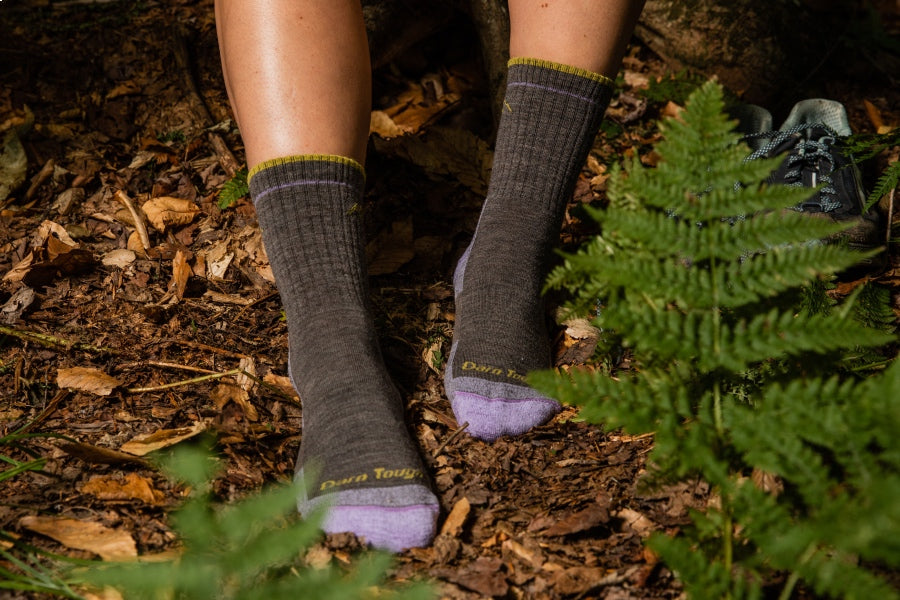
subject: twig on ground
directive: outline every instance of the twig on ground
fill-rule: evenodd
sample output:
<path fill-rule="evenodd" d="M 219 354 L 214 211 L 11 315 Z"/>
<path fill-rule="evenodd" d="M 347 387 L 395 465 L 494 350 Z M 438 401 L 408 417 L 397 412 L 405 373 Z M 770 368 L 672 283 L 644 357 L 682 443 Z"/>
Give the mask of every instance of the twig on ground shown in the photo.
<path fill-rule="evenodd" d="M 83 351 L 97 353 L 120 354 L 120 352 L 112 348 L 97 346 L 82 342 L 75 342 L 47 334 L 27 331 L 23 331 L 4 326 L 0 326 L 0 334 L 9 335 L 27 341 L 31 341 L 49 347 Z"/>
<path fill-rule="evenodd" d="M 464 432 L 469 425 L 469 422 L 464 422 L 461 426 L 454 431 L 432 454 L 432 458 L 436 458 L 439 456 L 446 446 L 458 437 Z"/>
<path fill-rule="evenodd" d="M 215 374 L 219 372 L 194 366 L 160 361 L 136 361 L 119 365 L 120 368 L 151 366 L 156 367 L 182 370 L 208 374 Z"/>
<path fill-rule="evenodd" d="M 127 393 L 141 393 L 157 391 L 213 380 L 225 377 L 238 375 L 245 372 L 241 369 L 233 369 L 228 371 L 217 373 L 212 373 L 189 379 L 156 386 L 152 386 L 126 389 Z"/>
<path fill-rule="evenodd" d="M 71 390 L 65 389 L 60 389 L 57 392 L 40 414 L 16 433 L 26 433 L 30 431 L 47 419 L 70 394 L 71 396 Z"/>
<path fill-rule="evenodd" d="M 245 354 L 230 351 L 205 344 L 200 342 L 196 342 L 188 340 L 172 340 L 172 343 L 182 344 L 188 346 L 208 351 L 238 359 L 245 358 Z"/>
<path fill-rule="evenodd" d="M 34 178 L 31 184 L 25 194 L 26 201 L 30 201 L 36 193 L 38 188 L 53 174 L 55 166 L 55 161 L 51 158 L 46 162 L 42 168 Z"/>
<path fill-rule="evenodd" d="M 149 250 L 151 247 L 149 236 L 143 220 L 143 216 L 138 212 L 129 196 L 122 190 L 116 192 L 115 196 L 127 209 L 131 215 L 134 222 L 135 229 L 138 233 L 144 250 Z"/>
<path fill-rule="evenodd" d="M 235 174 L 240 168 L 240 164 L 234 156 L 221 136 L 215 133 L 211 132 L 207 135 L 217 156 L 220 165 L 228 177 L 233 178 Z"/>
<path fill-rule="evenodd" d="M 889 246 L 891 241 L 892 231 L 892 226 L 896 188 L 892 188 L 888 196 L 887 218 L 886 239 L 886 245 Z"/>

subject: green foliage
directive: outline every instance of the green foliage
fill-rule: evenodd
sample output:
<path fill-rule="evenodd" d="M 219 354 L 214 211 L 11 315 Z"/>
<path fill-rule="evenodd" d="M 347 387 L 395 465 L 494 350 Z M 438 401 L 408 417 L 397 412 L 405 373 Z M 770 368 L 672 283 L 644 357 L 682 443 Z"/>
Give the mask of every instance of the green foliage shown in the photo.
<path fill-rule="evenodd" d="M 877 576 L 879 568 L 900 568 L 900 410 L 900 362 L 865 380 L 844 367 L 847 357 L 896 341 L 883 292 L 864 288 L 838 307 L 825 295 L 834 274 L 855 264 L 864 254 L 818 241 L 843 227 L 786 209 L 808 196 L 808 189 L 762 184 L 781 159 L 744 162 L 748 150 L 730 129 L 720 88 L 710 81 L 692 94 L 680 119 L 661 123 L 664 139 L 656 149 L 662 159 L 656 169 L 644 168 L 637 158 L 609 178 L 609 209 L 592 211 L 604 231 L 551 274 L 548 285 L 572 293 L 571 311 L 599 311 L 595 322 L 604 332 L 614 332 L 634 354 L 634 372 L 577 372 L 564 377 L 550 372 L 532 374 L 532 384 L 562 401 L 581 406 L 584 419 L 637 434 L 655 432 L 652 472 L 663 482 L 699 476 L 711 484 L 719 501 L 705 512 L 693 514 L 692 525 L 675 538 L 657 534 L 649 542 L 697 598 L 756 598 L 780 585 L 782 598 L 789 598 L 799 582 L 822 596 L 850 598 L 898 598 L 898 591 Z M 766 474 L 782 492 L 765 491 L 752 483 L 751 474 Z"/>
<path fill-rule="evenodd" d="M 165 133 L 161 133 L 157 135 L 157 140 L 164 143 L 167 142 L 178 142 L 183 143 L 187 140 L 184 132 L 178 129 L 174 129 L 176 130 L 171 130 Z"/>
<path fill-rule="evenodd" d="M 248 173 L 248 169 L 244 168 L 237 171 L 233 177 L 225 183 L 218 193 L 218 207 L 223 210 L 228 208 L 242 198 L 249 194 Z"/>
<path fill-rule="evenodd" d="M 658 80 L 651 78 L 648 87 L 641 92 L 646 98 L 652 102 L 664 104 L 670 101 L 683 106 L 689 95 L 704 83 L 705 78 L 700 74 L 684 69 Z"/>
<path fill-rule="evenodd" d="M 213 505 L 208 489 L 217 465 L 204 449 L 188 448 L 177 452 L 165 468 L 172 476 L 185 482 L 192 490 L 192 495 L 173 517 L 173 522 L 183 544 L 183 551 L 178 559 L 162 562 L 102 564 L 81 574 L 85 582 L 98 586 L 115 586 L 129 599 L 216 600 L 270 600 L 307 598 L 328 599 L 380 597 L 410 599 L 429 598 L 431 592 L 423 586 L 408 587 L 398 594 L 376 588 L 390 564 L 390 556 L 379 553 L 370 554 L 358 561 L 353 570 L 346 574 L 333 567 L 318 569 L 300 566 L 301 555 L 318 537 L 319 514 L 302 521 L 294 515 L 299 485 L 276 487 L 231 506 L 219 507 Z"/>
<path fill-rule="evenodd" d="M 861 133 L 850 136 L 842 148 L 843 153 L 857 162 L 862 162 L 870 159 L 887 149 L 900 144 L 900 129 L 895 129 L 889 132 L 882 134 Z M 870 208 L 891 191 L 900 185 L 900 162 L 896 161 L 889 165 L 881 174 L 874 187 L 868 196 L 866 209 Z"/>
<path fill-rule="evenodd" d="M 70 559 L 48 553 L 32 546 L 1 530 L 0 531 L 0 589 L 47 594 L 76 599 L 82 599 L 58 573 L 59 569 L 55 566 Z M 39 456 L 28 447 L 27 441 L 35 438 L 62 437 L 57 435 L 42 433 L 27 433 L 27 429 L 33 424 L 29 423 L 19 429 L 0 438 L 0 461 L 10 466 L 0 472 L 0 485 L 28 471 L 41 471 L 46 463 L 46 458 Z M 9 455 L 17 452 L 26 455 L 29 459 L 22 461 L 16 459 Z"/>
<path fill-rule="evenodd" d="M 870 193 L 867 200 L 867 207 L 871 207 L 876 203 L 884 196 L 888 194 L 900 184 L 900 160 L 889 165 L 880 176 L 873 189 Z"/>

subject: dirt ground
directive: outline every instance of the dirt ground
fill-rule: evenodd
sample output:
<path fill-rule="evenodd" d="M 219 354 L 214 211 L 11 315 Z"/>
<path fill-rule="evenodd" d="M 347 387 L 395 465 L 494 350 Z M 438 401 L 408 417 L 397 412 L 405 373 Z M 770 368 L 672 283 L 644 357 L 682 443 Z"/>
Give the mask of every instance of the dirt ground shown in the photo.
<path fill-rule="evenodd" d="M 66 439 L 34 438 L 27 446 L 48 461 L 43 469 L 1 483 L 0 529 L 17 533 L 37 545 L 74 556 L 96 557 L 89 545 L 61 544 L 27 526 L 29 516 L 64 516 L 100 524 L 132 538 L 138 554 L 156 554 L 176 547 L 166 518 L 183 493 L 139 456 L 210 431 L 227 466 L 214 488 L 225 502 L 246 497 L 267 482 L 290 479 L 301 436 L 301 407 L 286 380 L 286 328 L 249 199 L 220 208 L 218 193 L 243 161 L 243 147 L 230 113 L 219 66 L 211 0 L 155 2 L 2 2 L 0 10 L 0 134 L 18 126 L 28 163 L 27 182 L 0 205 L 0 319 L 0 436 L 31 423 L 29 431 L 64 435 Z M 460 432 L 442 390 L 441 373 L 453 326 L 451 270 L 475 229 L 489 159 L 490 111 L 472 31 L 463 16 L 375 74 L 376 130 L 370 145 L 366 202 L 373 298 L 384 350 L 442 502 L 442 523 L 456 510 L 433 546 L 400 555 L 391 578 L 432 577 L 446 598 L 676 598 L 682 593 L 674 577 L 641 542 L 652 530 L 674 531 L 687 520 L 687 508 L 704 506 L 709 492 L 701 482 L 653 491 L 639 484 L 653 439 L 635 438 L 579 422 L 574 408 L 523 437 L 483 444 Z M 673 107 L 644 99 L 639 89 L 673 70 L 636 41 L 625 62 L 625 77 L 571 203 L 603 202 L 606 165 L 634 152 L 651 161 L 658 117 Z M 895 80 L 864 59 L 834 76 L 815 76 L 809 88 L 846 104 L 855 132 L 874 132 L 878 124 L 900 124 L 900 99 Z M 576 330 L 560 326 L 555 340 L 559 367 L 586 361 L 592 349 Z M 885 268 L 868 276 L 891 287 L 899 311 L 900 259 L 894 247 Z M 350 536 L 332 536 L 317 547 L 340 562 L 359 546 Z M 567 217 L 561 243 L 571 248 L 591 232 L 574 214 Z M 896 158 L 896 148 L 873 160 L 876 170 Z M 147 225 L 143 241 L 130 206 Z"/>

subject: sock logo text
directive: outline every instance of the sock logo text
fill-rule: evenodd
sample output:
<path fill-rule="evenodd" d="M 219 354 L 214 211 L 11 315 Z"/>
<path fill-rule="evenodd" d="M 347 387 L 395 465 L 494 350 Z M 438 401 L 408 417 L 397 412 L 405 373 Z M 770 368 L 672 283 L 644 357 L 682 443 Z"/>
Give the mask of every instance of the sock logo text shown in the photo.
<path fill-rule="evenodd" d="M 389 469 L 382 467 L 377 467 L 368 472 L 362 473 L 336 480 L 332 479 L 323 481 L 320 485 L 319 491 L 324 491 L 333 488 L 350 484 L 361 483 L 373 480 L 389 480 L 402 479 L 407 480 L 420 479 L 424 479 L 424 473 L 419 469 L 405 468 Z"/>
<path fill-rule="evenodd" d="M 500 376 L 504 376 L 510 379 L 513 379 L 524 382 L 526 377 L 524 374 L 520 373 L 513 369 L 509 368 L 505 369 L 490 365 L 480 365 L 472 361 L 464 361 L 461 367 L 463 371 L 474 371 L 478 373 L 482 373 Z"/>

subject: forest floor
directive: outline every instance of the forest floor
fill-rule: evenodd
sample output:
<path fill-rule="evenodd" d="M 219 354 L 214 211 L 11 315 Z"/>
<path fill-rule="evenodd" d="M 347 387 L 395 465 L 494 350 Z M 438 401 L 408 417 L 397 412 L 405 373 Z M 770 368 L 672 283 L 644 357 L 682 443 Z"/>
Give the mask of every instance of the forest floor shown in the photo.
<path fill-rule="evenodd" d="M 28 164 L 26 184 L 0 203 L 0 436 L 28 425 L 28 431 L 66 437 L 29 439 L 28 448 L 48 461 L 42 470 L 0 482 L 0 527 L 49 550 L 85 558 L 97 557 L 94 525 L 101 524 L 141 556 L 163 553 L 178 546 L 166 517 L 185 492 L 149 465 L 142 456 L 208 431 L 225 466 L 214 487 L 223 502 L 245 498 L 269 482 L 290 480 L 301 437 L 301 406 L 286 379 L 286 328 L 251 203 L 246 196 L 221 209 L 218 193 L 243 161 L 243 149 L 228 105 L 219 63 L 211 0 L 141 3 L 7 2 L 0 4 L 0 137 L 18 126 Z M 471 31 L 462 17 L 375 74 L 375 113 L 365 205 L 374 306 L 387 362 L 405 399 L 409 423 L 419 441 L 442 505 L 441 525 L 456 506 L 455 516 L 432 546 L 398 555 L 392 579 L 431 578 L 446 598 L 676 598 L 681 594 L 678 582 L 641 542 L 652 531 L 674 531 L 686 522 L 688 508 L 705 506 L 709 492 L 702 482 L 655 490 L 640 484 L 652 438 L 632 437 L 581 422 L 573 408 L 524 436 L 485 444 L 461 433 L 443 393 L 441 373 L 453 326 L 452 268 L 474 232 L 490 162 L 491 113 Z M 652 165 L 658 118 L 676 107 L 645 95 L 648 82 L 674 73 L 670 66 L 636 42 L 625 60 L 624 77 L 570 205 L 603 202 L 608 165 L 636 153 Z M 900 122 L 900 92 L 878 69 L 861 59 L 852 72 L 808 82 L 817 94 L 844 102 L 857 133 Z M 558 326 L 555 341 L 557 367 L 585 362 L 593 349 L 578 327 Z M 900 255 L 894 243 L 883 267 L 865 277 L 891 289 L 895 309 L 900 313 Z M 349 536 L 333 536 L 318 543 L 317 552 L 342 563 L 360 546 Z M 567 217 L 560 241 L 573 249 L 592 231 L 574 212 Z M 53 531 L 55 516 L 88 525 L 63 539 Z M 876 171 L 898 156 L 894 147 L 873 160 Z M 129 202 L 148 227 L 142 242 Z"/>

